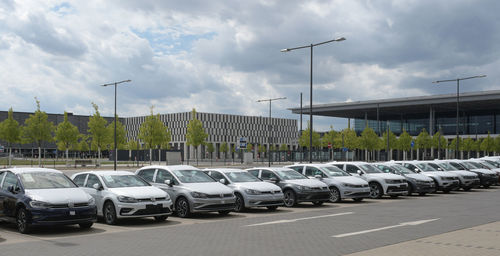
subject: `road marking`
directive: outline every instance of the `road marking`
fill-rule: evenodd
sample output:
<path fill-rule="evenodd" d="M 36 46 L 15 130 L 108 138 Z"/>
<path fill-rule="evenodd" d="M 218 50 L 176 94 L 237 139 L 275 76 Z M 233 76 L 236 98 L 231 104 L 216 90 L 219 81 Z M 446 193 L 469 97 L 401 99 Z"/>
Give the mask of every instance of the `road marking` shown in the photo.
<path fill-rule="evenodd" d="M 395 225 L 379 228 L 361 231 L 356 232 L 348 233 L 337 235 L 331 236 L 335 238 L 339 238 L 357 235 L 374 232 L 384 230 L 390 229 L 398 227 L 407 226 L 413 226 L 420 225 L 425 223 L 435 221 L 440 219 L 438 217 L 437 219 L 419 220 L 420 221 L 407 222 L 401 223 L 397 225 Z"/>
<path fill-rule="evenodd" d="M 352 214 L 355 212 L 346 212 L 342 213 L 338 213 L 334 214 L 317 216 L 309 217 L 294 219 L 281 220 L 268 222 L 254 224 L 244 226 L 246 227 L 251 227 L 256 226 L 271 225 L 276 224 L 289 223 L 298 221 L 307 220 L 313 219 L 330 217 L 346 215 Z"/>

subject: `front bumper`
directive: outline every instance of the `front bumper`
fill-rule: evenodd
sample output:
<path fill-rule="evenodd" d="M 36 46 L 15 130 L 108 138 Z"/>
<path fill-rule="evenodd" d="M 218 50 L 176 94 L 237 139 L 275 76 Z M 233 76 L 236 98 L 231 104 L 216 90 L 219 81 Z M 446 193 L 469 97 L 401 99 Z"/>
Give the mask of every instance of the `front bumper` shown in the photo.
<path fill-rule="evenodd" d="M 426 183 L 421 183 L 415 182 L 414 185 L 414 192 L 419 193 L 431 193 L 435 191 L 436 189 L 434 182 Z"/>
<path fill-rule="evenodd" d="M 455 189 L 459 187 L 459 181 L 457 180 L 450 181 L 446 180 L 447 181 L 442 181 L 440 185 L 438 186 L 437 190 L 451 190 Z"/>
<path fill-rule="evenodd" d="M 480 179 L 478 178 L 475 179 L 463 179 L 462 178 L 460 187 L 463 188 L 474 188 L 479 186 L 480 184 Z"/>
<path fill-rule="evenodd" d="M 46 209 L 31 208 L 29 209 L 31 217 L 31 225 L 37 226 L 50 225 L 69 225 L 92 222 L 97 222 L 97 208 L 94 204 L 94 206 L 90 206 L 73 208 L 44 208 Z"/>
<path fill-rule="evenodd" d="M 276 206 L 280 206 L 284 204 L 283 199 L 284 201 L 284 197 L 283 193 L 278 193 L 280 194 L 264 195 L 245 195 L 245 206 L 248 207 L 261 207 Z"/>
<path fill-rule="evenodd" d="M 498 181 L 498 177 L 495 175 L 482 175 L 480 178 L 480 185 L 484 186 L 488 186 L 496 184 Z"/>
<path fill-rule="evenodd" d="M 390 195 L 407 195 L 408 193 L 408 184 L 404 183 L 400 183 L 402 184 L 394 184 L 388 185 L 386 190 L 385 194 Z"/>
<path fill-rule="evenodd" d="M 147 202 L 131 203 L 118 203 L 116 207 L 117 213 L 117 217 L 121 218 L 148 217 L 159 216 L 172 214 L 172 203 L 169 199 L 168 201 Z"/>
<path fill-rule="evenodd" d="M 227 197 L 215 199 L 210 199 L 196 198 L 192 199 L 191 206 L 191 212 L 200 212 L 223 211 L 231 211 L 235 209 L 235 202 L 236 198 L 234 196 L 232 197 Z"/>
<path fill-rule="evenodd" d="M 340 191 L 341 195 L 339 196 L 344 199 L 363 198 L 369 198 L 370 196 L 370 189 L 367 185 L 367 187 L 358 188 L 344 187 Z"/>
<path fill-rule="evenodd" d="M 330 197 L 330 192 L 327 190 L 323 191 L 310 191 L 312 192 L 305 191 L 297 192 L 297 202 L 308 202 L 325 201 L 329 201 Z"/>

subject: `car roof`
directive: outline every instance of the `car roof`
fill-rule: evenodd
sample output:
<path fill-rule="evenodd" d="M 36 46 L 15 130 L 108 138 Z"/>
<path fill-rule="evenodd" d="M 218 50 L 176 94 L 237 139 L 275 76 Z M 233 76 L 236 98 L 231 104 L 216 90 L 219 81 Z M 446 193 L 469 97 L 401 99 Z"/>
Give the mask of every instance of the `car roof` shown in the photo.
<path fill-rule="evenodd" d="M 305 166 L 322 167 L 330 167 L 333 165 L 329 164 L 323 164 L 307 163 L 297 163 L 295 164 L 286 166 L 284 167 L 293 166 Z"/>
<path fill-rule="evenodd" d="M 266 170 L 277 171 L 290 170 L 294 170 L 286 167 L 254 167 L 252 168 L 247 169 L 245 170 L 257 169 Z"/>
<path fill-rule="evenodd" d="M 15 174 L 28 173 L 39 172 L 62 173 L 61 171 L 53 169 L 45 168 L 40 168 L 32 167 L 26 168 L 22 167 L 24 168 L 8 168 L 0 170 L 1 171 L 10 171 Z"/>
<path fill-rule="evenodd" d="M 359 161 L 341 161 L 337 162 L 330 162 L 326 164 L 352 164 L 356 165 L 363 164 L 368 164 L 367 162 Z"/>
<path fill-rule="evenodd" d="M 97 171 L 89 171 L 77 173 L 76 172 L 75 176 L 81 174 L 94 174 L 99 176 L 106 175 L 134 175 L 134 173 L 129 171 L 123 171 L 105 170 L 101 170 Z"/>
<path fill-rule="evenodd" d="M 190 165 L 155 165 L 151 165 L 142 168 L 139 170 L 145 169 L 149 169 L 154 168 L 158 169 L 171 170 L 200 170 L 200 169 Z"/>
<path fill-rule="evenodd" d="M 246 172 L 246 171 L 242 169 L 232 168 L 207 168 L 203 170 L 210 171 L 218 171 L 223 173 L 240 172 Z"/>

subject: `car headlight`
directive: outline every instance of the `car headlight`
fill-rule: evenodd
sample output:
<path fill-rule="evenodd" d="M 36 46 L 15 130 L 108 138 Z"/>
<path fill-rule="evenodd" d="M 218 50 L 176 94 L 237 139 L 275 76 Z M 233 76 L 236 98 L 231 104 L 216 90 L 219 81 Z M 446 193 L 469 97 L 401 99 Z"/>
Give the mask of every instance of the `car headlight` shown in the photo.
<path fill-rule="evenodd" d="M 122 196 L 118 196 L 118 201 L 125 203 L 137 203 L 137 199 L 136 199 L 132 197 Z"/>
<path fill-rule="evenodd" d="M 387 179 L 383 180 L 386 182 L 384 183 L 391 184 L 395 184 L 400 182 L 396 180 Z"/>
<path fill-rule="evenodd" d="M 246 189 L 245 192 L 246 193 L 250 195 L 257 195 L 261 194 L 261 192 L 257 190 L 251 189 Z"/>
<path fill-rule="evenodd" d="M 199 192 L 192 192 L 190 193 L 192 197 L 197 198 L 207 198 L 207 194 Z"/>
<path fill-rule="evenodd" d="M 91 198 L 88 200 L 88 205 L 91 206 L 95 205 L 95 199 L 93 197 L 89 197 Z"/>
<path fill-rule="evenodd" d="M 298 185 L 297 188 L 300 190 L 311 190 L 311 187 Z"/>
<path fill-rule="evenodd" d="M 351 187 L 349 188 L 355 187 L 355 185 L 346 183 L 341 183 L 342 186 L 347 187 Z"/>
<path fill-rule="evenodd" d="M 51 204 L 50 204 L 46 202 L 40 201 L 36 201 L 34 200 L 29 202 L 30 206 L 34 208 L 50 208 Z"/>

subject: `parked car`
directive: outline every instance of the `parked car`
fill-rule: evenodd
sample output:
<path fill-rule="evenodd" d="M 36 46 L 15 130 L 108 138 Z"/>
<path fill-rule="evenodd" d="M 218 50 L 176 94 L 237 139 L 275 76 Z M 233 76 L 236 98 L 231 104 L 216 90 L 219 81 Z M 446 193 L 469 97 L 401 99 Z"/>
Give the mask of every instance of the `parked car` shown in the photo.
<path fill-rule="evenodd" d="M 486 169 L 479 164 L 471 161 L 465 160 L 452 160 L 448 161 L 451 165 L 460 170 L 465 170 L 473 172 L 477 174 L 478 174 L 480 181 L 481 186 L 485 188 L 489 188 L 492 185 L 497 183 L 498 177 L 496 173 L 496 172 L 489 170 Z"/>
<path fill-rule="evenodd" d="M 18 231 L 22 233 L 29 233 L 33 226 L 60 225 L 66 225 L 79 224 L 81 228 L 86 229 L 90 228 L 97 219 L 97 211 L 94 198 L 81 189 L 70 179 L 61 172 L 53 169 L 35 168 L 11 168 L 0 170 L 0 220 L 12 222 L 16 223 Z"/>
<path fill-rule="evenodd" d="M 433 193 L 436 189 L 433 179 L 425 175 L 416 173 L 396 163 L 392 162 L 387 162 L 385 163 L 374 163 L 373 165 L 378 168 L 382 171 L 386 173 L 391 173 L 403 176 L 406 178 L 408 185 L 408 195 L 412 195 L 414 193 L 418 193 L 421 197 L 428 193 Z"/>
<path fill-rule="evenodd" d="M 468 191 L 473 188 L 479 187 L 480 183 L 480 181 L 479 177 L 476 173 L 464 170 L 461 170 L 457 169 L 445 160 L 434 160 L 433 162 L 429 163 L 431 166 L 439 170 L 451 172 L 458 174 L 460 183 L 459 185 L 464 191 Z"/>
<path fill-rule="evenodd" d="M 157 221 L 165 221 L 172 212 L 172 202 L 167 193 L 151 185 L 131 172 L 125 171 L 89 171 L 77 173 L 72 176 L 73 181 L 95 199 L 97 207 L 97 212 L 98 216 L 102 216 L 107 224 L 113 225 L 118 223 L 119 219 L 145 217 L 153 217 Z"/>
<path fill-rule="evenodd" d="M 490 170 L 496 172 L 497 175 L 499 179 L 496 180 L 498 181 L 494 184 L 499 186 L 500 182 L 500 163 L 492 161 L 488 161 L 487 159 L 469 159 L 472 161 L 480 164 L 485 168 Z"/>
<path fill-rule="evenodd" d="M 384 195 L 388 195 L 394 198 L 403 195 L 407 195 L 408 191 L 408 185 L 405 177 L 398 175 L 390 173 L 385 173 L 370 164 L 363 162 L 331 162 L 330 164 L 335 166 L 345 171 L 354 176 L 360 177 L 368 182 L 370 187 L 370 197 L 375 199 L 380 198 Z"/>
<path fill-rule="evenodd" d="M 396 161 L 394 162 L 399 164 L 417 173 L 420 173 L 429 177 L 433 179 L 436 187 L 436 191 L 443 191 L 444 193 L 448 193 L 452 190 L 459 188 L 459 179 L 458 175 L 448 172 L 438 170 L 429 165 L 429 164 L 418 161 Z"/>
<path fill-rule="evenodd" d="M 174 203 L 174 208 L 176 215 L 183 218 L 188 217 L 193 213 L 198 212 L 218 212 L 222 215 L 226 215 L 235 209 L 235 202 L 236 198 L 232 189 L 220 183 L 199 169 L 188 165 L 173 165 L 171 166 L 150 166 L 144 167 L 136 171 L 136 174 L 143 178 L 147 181 L 167 192 Z"/>
<path fill-rule="evenodd" d="M 261 180 L 245 171 L 240 169 L 218 168 L 214 169 L 206 169 L 203 171 L 213 178 L 233 189 L 236 197 L 235 205 L 235 211 L 239 212 L 251 207 L 266 207 L 270 210 L 276 210 L 278 207 L 283 205 L 284 196 L 280 187 L 276 185 Z"/>
<path fill-rule="evenodd" d="M 361 201 L 365 198 L 369 198 L 370 194 L 370 190 L 368 182 L 358 177 L 352 176 L 338 167 L 326 164 L 296 164 L 294 165 L 286 166 L 310 178 L 315 178 L 327 184 L 330 191 L 330 202 L 336 203 L 342 201 L 340 200 L 350 198 L 357 202 Z"/>
<path fill-rule="evenodd" d="M 317 180 L 308 178 L 292 169 L 280 167 L 261 167 L 248 169 L 246 170 L 254 176 L 268 182 L 274 183 L 282 189 L 284 196 L 284 203 L 286 207 L 291 207 L 301 202 L 311 202 L 315 205 L 322 205 L 324 202 L 329 201 L 330 193 L 326 184 Z"/>

